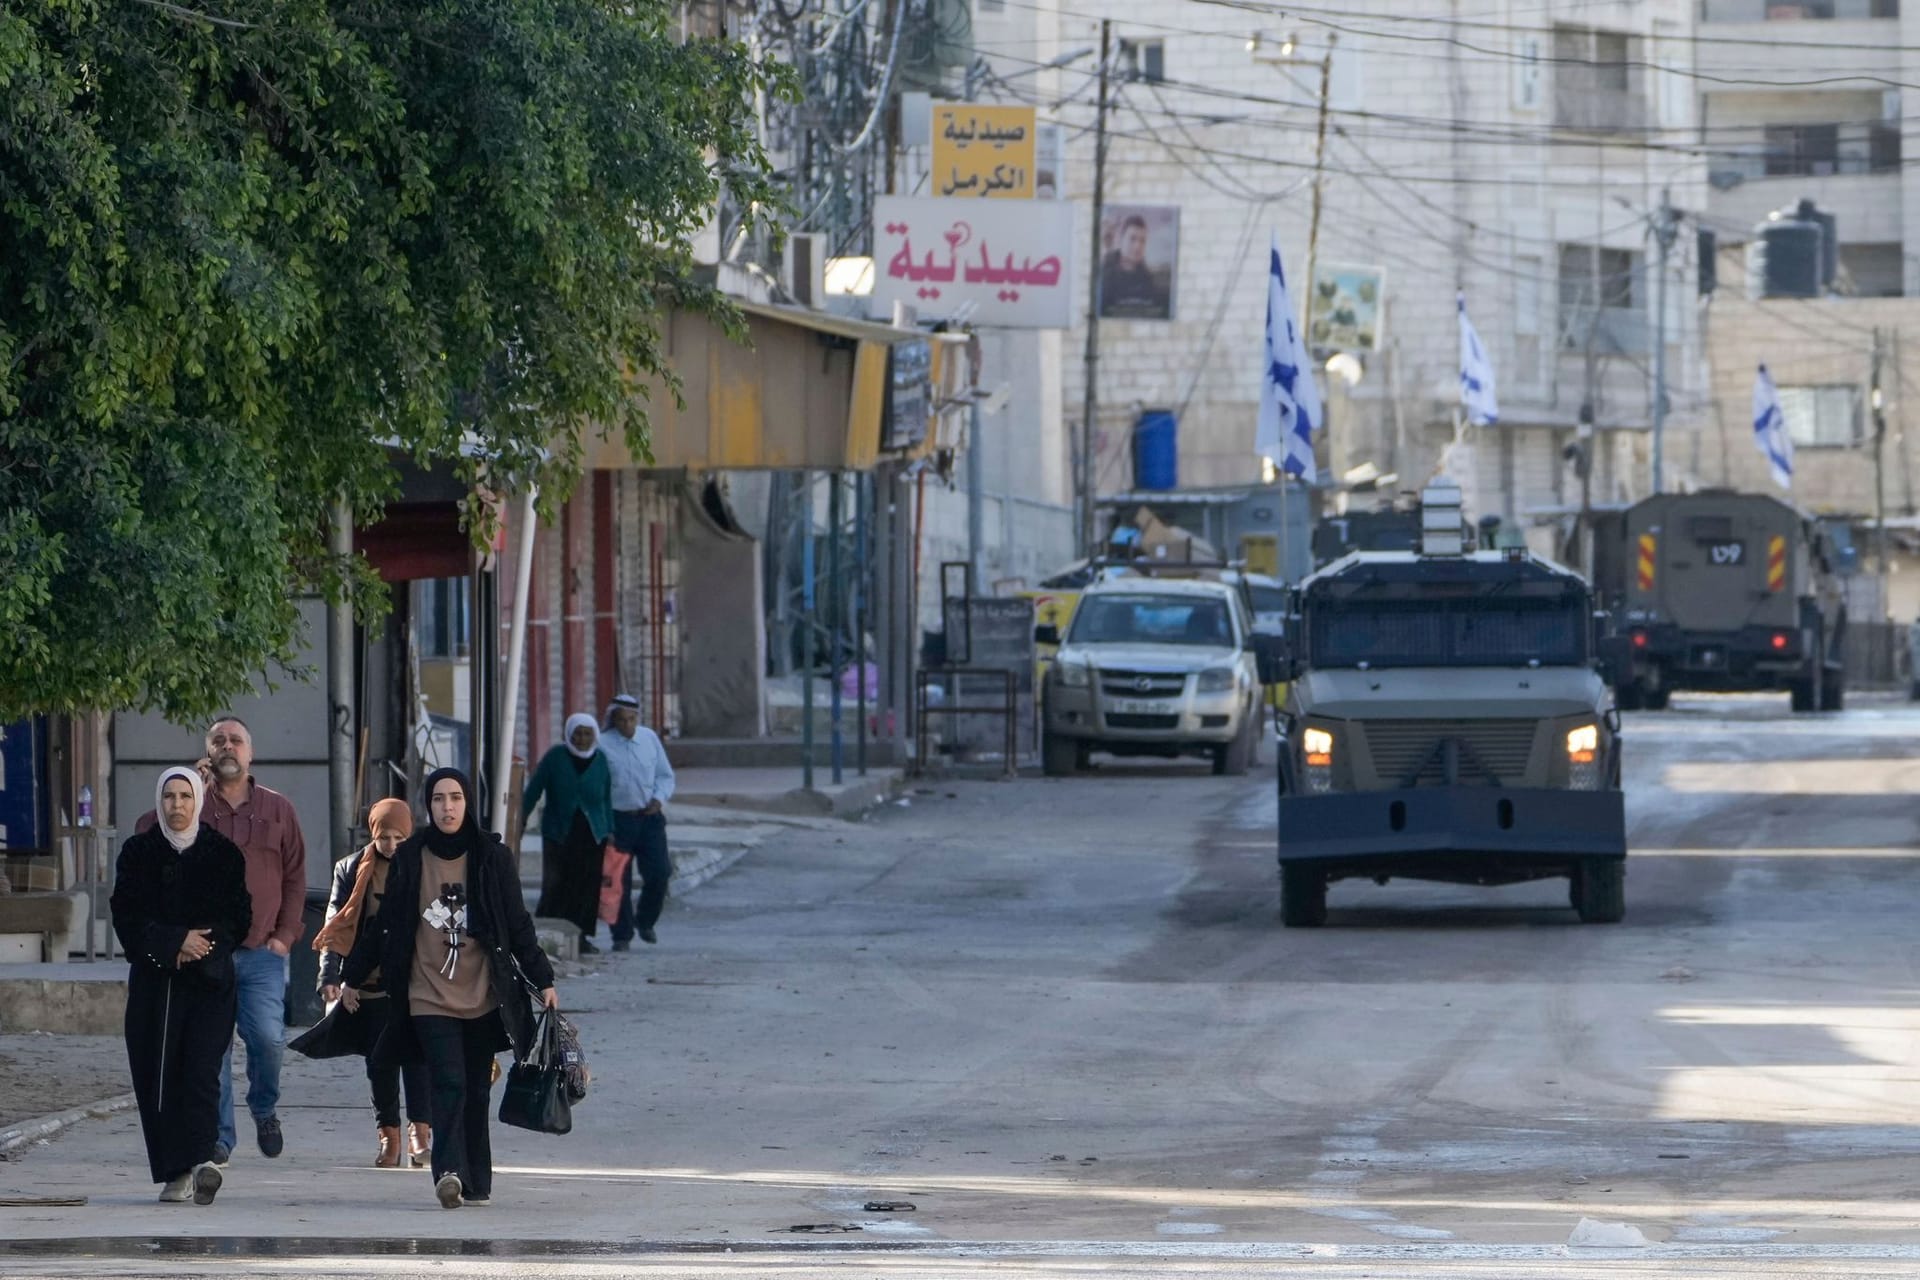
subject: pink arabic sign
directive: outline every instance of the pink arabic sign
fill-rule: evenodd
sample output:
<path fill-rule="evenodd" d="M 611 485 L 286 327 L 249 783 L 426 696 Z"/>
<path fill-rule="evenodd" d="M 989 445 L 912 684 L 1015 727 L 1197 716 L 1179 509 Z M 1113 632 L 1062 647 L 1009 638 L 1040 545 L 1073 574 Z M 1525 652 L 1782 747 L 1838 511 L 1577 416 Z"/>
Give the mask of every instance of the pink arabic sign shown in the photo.
<path fill-rule="evenodd" d="M 1071 324 L 1073 288 L 1071 258 L 1074 206 L 1064 201 L 950 199 L 886 196 L 875 201 L 873 315 L 888 317 L 896 301 L 911 305 L 923 319 L 964 317 L 981 327 L 1064 328 Z"/>

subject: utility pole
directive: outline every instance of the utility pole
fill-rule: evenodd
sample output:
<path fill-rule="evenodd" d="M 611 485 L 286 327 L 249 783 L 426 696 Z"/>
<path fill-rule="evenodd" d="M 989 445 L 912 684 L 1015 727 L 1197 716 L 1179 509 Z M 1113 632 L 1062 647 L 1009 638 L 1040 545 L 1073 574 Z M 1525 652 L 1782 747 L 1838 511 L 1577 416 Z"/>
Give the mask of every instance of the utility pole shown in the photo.
<path fill-rule="evenodd" d="M 1664 492 L 1664 434 L 1667 411 L 1666 355 L 1667 296 L 1670 253 L 1678 233 L 1678 219 L 1670 201 L 1670 188 L 1663 188 L 1660 206 L 1656 214 L 1653 229 L 1659 250 L 1659 266 L 1656 284 L 1656 331 L 1654 361 L 1654 396 L 1652 410 L 1652 492 L 1657 495 Z"/>
<path fill-rule="evenodd" d="M 1877 327 L 1873 330 L 1869 399 L 1873 420 L 1877 566 L 1880 578 L 1882 609 L 1886 614 L 1890 571 L 1885 498 L 1884 449 L 1886 430 L 1882 376 L 1884 353 L 1882 331 Z"/>
<path fill-rule="evenodd" d="M 1094 475 L 1093 448 L 1098 397 L 1099 332 L 1101 301 L 1101 254 L 1111 53 L 1111 20 L 1102 19 L 1095 138 L 1095 163 L 1089 262 L 1089 306 L 1084 364 L 1083 416 L 1080 435 L 1078 480 L 1080 539 L 1088 559 L 1095 557 Z"/>
<path fill-rule="evenodd" d="M 1320 60 L 1315 156 L 1312 183 L 1310 224 L 1302 292 L 1301 331 L 1305 348 L 1312 350 L 1311 316 L 1316 290 L 1315 277 L 1318 237 L 1322 212 L 1325 147 L 1328 129 L 1330 101 L 1330 83 L 1334 44 L 1338 34 L 1329 30 L 1327 51 Z M 1345 449 L 1337 446 L 1331 414 L 1323 407 L 1322 435 L 1327 445 L 1328 466 L 1336 485 L 1343 482 L 1345 470 Z"/>

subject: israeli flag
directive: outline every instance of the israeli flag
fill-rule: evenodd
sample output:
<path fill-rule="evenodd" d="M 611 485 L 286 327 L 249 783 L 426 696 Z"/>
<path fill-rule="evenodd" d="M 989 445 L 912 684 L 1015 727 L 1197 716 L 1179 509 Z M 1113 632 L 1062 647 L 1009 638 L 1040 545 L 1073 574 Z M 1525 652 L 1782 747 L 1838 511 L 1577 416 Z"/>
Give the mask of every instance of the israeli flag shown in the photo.
<path fill-rule="evenodd" d="M 1794 452 L 1792 441 L 1774 383 L 1766 366 L 1762 363 L 1758 368 L 1753 394 L 1753 416 L 1756 444 L 1768 460 L 1773 480 L 1784 489 L 1791 490 Z"/>
<path fill-rule="evenodd" d="M 1271 242 L 1262 385 L 1255 450 L 1281 467 L 1283 471 L 1310 483 L 1316 479 L 1313 436 L 1322 419 L 1322 403 L 1313 377 L 1311 357 L 1295 319 L 1286 284 L 1277 234 Z"/>
<path fill-rule="evenodd" d="M 1488 356 L 1467 313 L 1463 292 L 1457 295 L 1460 341 L 1460 395 L 1467 419 L 1474 426 L 1485 426 L 1497 423 L 1499 419 L 1494 373 Z"/>

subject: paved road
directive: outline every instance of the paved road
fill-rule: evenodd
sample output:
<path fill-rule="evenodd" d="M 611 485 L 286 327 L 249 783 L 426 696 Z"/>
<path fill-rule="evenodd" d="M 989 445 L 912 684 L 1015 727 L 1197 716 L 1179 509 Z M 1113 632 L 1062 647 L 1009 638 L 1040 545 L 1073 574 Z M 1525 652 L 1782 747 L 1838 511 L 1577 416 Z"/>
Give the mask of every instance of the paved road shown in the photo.
<path fill-rule="evenodd" d="M 424 1175 L 364 1171 L 370 1127 L 359 1082 L 340 1063 L 296 1066 L 282 1161 L 242 1152 L 219 1203 L 207 1210 L 151 1204 L 130 1119 L 94 1122 L 0 1170 L 12 1193 L 90 1195 L 86 1209 L 5 1210 L 0 1274 L 174 1274 L 187 1253 L 209 1273 L 397 1274 L 456 1266 L 482 1275 L 847 1275 L 972 1276 L 1309 1273 L 1342 1276 L 1898 1275 L 1920 1266 L 1913 1106 L 1920 1037 L 1913 902 L 1920 836 L 1920 715 L 1892 702 L 1797 719 L 1774 699 L 1698 699 L 1628 721 L 1632 859 L 1626 924 L 1579 926 L 1560 882 L 1487 891 L 1409 883 L 1336 885 L 1326 930 L 1282 931 L 1275 920 L 1271 779 L 1225 780 L 1182 767 L 1107 767 L 1088 779 L 943 786 L 866 824 L 774 841 L 670 913 L 660 948 L 609 960 L 562 990 L 581 1014 L 599 1083 L 567 1140 L 501 1132 L 495 1207 L 449 1213 L 433 1208 Z M 1567 1249 L 1582 1218 L 1633 1228 L 1649 1244 L 1616 1252 Z M 463 1233 L 497 1242 L 483 1255 L 430 1255 Z M 794 1225 L 859 1225 L 853 1233 L 788 1232 Z M 867 1212 L 868 1201 L 910 1201 L 914 1212 Z M 368 1243 L 329 1245 L 344 1227 Z"/>

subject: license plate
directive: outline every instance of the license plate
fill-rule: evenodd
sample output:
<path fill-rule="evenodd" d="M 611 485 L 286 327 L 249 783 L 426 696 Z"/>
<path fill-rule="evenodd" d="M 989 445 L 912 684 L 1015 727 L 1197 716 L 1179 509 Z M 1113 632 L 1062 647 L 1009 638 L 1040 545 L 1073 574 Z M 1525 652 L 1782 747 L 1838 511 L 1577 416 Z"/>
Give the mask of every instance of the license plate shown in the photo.
<path fill-rule="evenodd" d="M 1109 699 L 1105 707 L 1109 713 L 1122 714 L 1156 714 L 1171 713 L 1173 709 L 1171 701 L 1128 699 Z"/>

